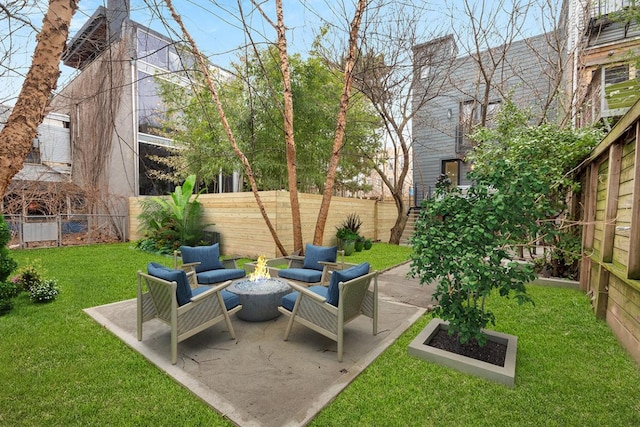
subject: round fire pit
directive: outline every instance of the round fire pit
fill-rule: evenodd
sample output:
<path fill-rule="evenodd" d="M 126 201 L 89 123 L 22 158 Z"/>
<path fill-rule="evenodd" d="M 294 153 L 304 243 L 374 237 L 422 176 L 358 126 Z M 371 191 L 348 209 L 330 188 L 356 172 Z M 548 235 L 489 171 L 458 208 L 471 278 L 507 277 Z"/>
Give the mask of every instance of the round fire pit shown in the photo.
<path fill-rule="evenodd" d="M 253 281 L 245 279 L 234 282 L 226 289 L 238 296 L 243 308 L 237 312 L 237 316 L 243 320 L 256 322 L 274 319 L 280 315 L 278 308 L 281 304 L 282 297 L 292 291 L 290 286 L 285 282 L 278 279 L 270 278 L 268 279 L 260 279 Z"/>

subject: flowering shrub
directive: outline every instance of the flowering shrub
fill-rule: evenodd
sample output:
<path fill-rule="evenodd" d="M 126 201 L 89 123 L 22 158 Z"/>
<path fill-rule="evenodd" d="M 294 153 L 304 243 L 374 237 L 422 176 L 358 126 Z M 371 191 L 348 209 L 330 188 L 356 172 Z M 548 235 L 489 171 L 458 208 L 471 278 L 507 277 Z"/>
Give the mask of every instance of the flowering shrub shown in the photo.
<path fill-rule="evenodd" d="M 46 302 L 55 300 L 59 292 L 57 285 L 57 280 L 53 279 L 47 279 L 34 285 L 30 289 L 30 299 L 35 302 Z"/>
<path fill-rule="evenodd" d="M 17 273 L 11 280 L 12 285 L 17 289 L 17 292 L 22 291 L 29 293 L 31 301 L 36 302 L 45 302 L 55 300 L 59 292 L 56 279 L 44 279 L 42 272 L 43 270 L 39 260 L 36 260 L 20 268 Z"/>
<path fill-rule="evenodd" d="M 27 292 L 31 291 L 32 287 L 39 285 L 44 280 L 40 272 L 42 269 L 39 263 L 39 260 L 34 261 L 34 262 L 23 267 L 18 270 L 17 275 L 12 278 L 12 282 L 17 285 L 19 289 Z"/>

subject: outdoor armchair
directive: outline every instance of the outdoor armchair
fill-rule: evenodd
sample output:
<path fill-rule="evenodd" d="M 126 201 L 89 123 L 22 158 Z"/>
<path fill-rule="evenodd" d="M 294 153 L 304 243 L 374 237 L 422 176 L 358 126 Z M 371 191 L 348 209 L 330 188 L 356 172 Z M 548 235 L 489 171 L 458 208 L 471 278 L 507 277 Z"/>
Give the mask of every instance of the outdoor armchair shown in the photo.
<path fill-rule="evenodd" d="M 318 285 L 307 288 L 295 283 L 290 283 L 295 291 L 283 297 L 279 311 L 290 318 L 284 336 L 284 341 L 288 340 L 293 324 L 297 322 L 337 342 L 337 352 L 339 362 L 343 360 L 344 334 L 344 326 L 349 322 L 361 314 L 373 319 L 373 335 L 377 335 L 378 306 L 377 271 L 370 272 L 370 267 L 368 263 L 363 263 L 353 267 L 339 271 L 334 271 L 328 287 Z"/>
<path fill-rule="evenodd" d="M 343 269 L 345 265 L 344 260 L 344 252 L 341 251 L 342 258 L 342 262 L 337 262 L 337 257 L 338 253 L 337 246 L 329 247 L 319 246 L 307 244 L 305 248 L 305 256 L 293 255 L 285 257 L 288 262 L 288 267 L 278 271 L 279 277 L 307 284 L 327 284 L 332 271 Z"/>
<path fill-rule="evenodd" d="M 220 260 L 220 256 L 219 243 L 213 245 L 192 247 L 188 246 L 181 246 L 180 249 L 174 252 L 174 269 L 182 268 L 187 274 L 192 288 L 198 285 L 209 285 L 242 278 L 246 275 L 244 269 L 238 269 L 235 258 Z M 182 258 L 182 264 L 178 261 Z"/>
<path fill-rule="evenodd" d="M 138 271 L 137 310 L 137 335 L 138 341 L 142 341 L 142 324 L 147 321 L 156 318 L 171 326 L 171 363 L 176 364 L 178 343 L 211 326 L 224 321 L 232 338 L 235 339 L 235 334 L 229 315 L 241 310 L 238 297 L 225 289 L 232 281 L 227 281 L 216 286 L 199 286 L 194 289 L 191 288 L 185 271 L 172 269 L 156 263 L 148 263 L 148 274 Z"/>

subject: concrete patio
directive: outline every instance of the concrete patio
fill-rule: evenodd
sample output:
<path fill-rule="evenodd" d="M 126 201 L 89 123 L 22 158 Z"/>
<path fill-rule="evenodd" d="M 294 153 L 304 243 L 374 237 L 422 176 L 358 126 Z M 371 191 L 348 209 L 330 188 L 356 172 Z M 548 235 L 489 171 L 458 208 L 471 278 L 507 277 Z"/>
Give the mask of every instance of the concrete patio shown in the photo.
<path fill-rule="evenodd" d="M 128 300 L 84 310 L 94 319 L 236 425 L 247 426 L 297 426 L 306 424 L 412 324 L 423 314 L 430 303 L 433 286 L 419 286 L 417 279 L 406 279 L 409 263 L 384 271 L 378 278 L 380 300 L 378 334 L 373 337 L 371 319 L 361 316 L 346 326 L 344 361 L 338 363 L 335 342 L 301 325 L 295 324 L 288 341 L 282 340 L 288 318 L 283 316 L 264 322 L 246 322 L 233 315 L 232 320 L 238 340 L 232 340 L 224 324 L 218 324 L 178 344 L 178 364 L 170 365 L 169 327 L 157 320 L 144 323 L 142 343 L 136 340 L 136 300 Z"/>

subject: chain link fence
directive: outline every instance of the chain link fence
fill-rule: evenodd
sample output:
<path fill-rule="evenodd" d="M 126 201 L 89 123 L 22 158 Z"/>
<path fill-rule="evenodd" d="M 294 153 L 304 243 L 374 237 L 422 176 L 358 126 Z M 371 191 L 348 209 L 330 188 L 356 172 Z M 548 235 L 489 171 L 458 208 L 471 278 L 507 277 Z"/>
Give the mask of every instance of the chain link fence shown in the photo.
<path fill-rule="evenodd" d="M 7 247 L 15 248 L 49 247 L 79 245 L 99 243 L 121 242 L 125 240 L 127 220 L 126 216 L 87 214 L 71 214 L 69 215 L 5 215 L 4 218 L 11 231 L 12 238 Z"/>

